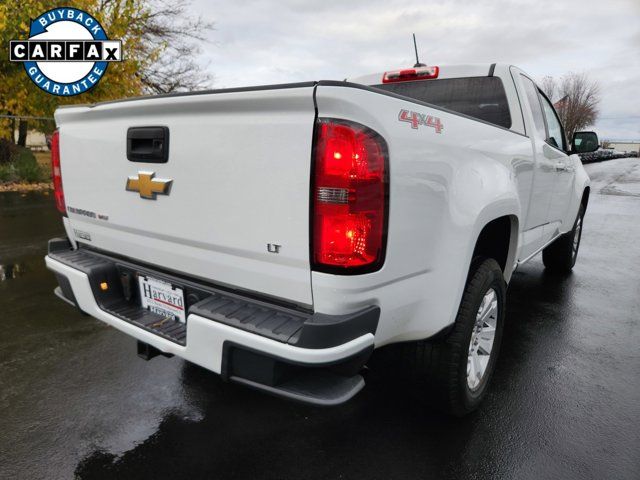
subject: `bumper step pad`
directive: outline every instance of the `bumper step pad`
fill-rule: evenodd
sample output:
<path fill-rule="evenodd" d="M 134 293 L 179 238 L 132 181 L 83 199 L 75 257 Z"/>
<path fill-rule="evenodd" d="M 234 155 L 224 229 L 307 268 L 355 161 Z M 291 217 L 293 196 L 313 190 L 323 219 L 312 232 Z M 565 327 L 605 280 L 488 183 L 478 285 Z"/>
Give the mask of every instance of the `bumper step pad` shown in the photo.
<path fill-rule="evenodd" d="M 104 311 L 169 340 L 173 341 L 182 345 L 186 345 L 186 323 L 182 323 L 162 316 L 149 311 L 138 306 L 133 306 L 128 302 L 122 300 L 100 306 Z"/>
<path fill-rule="evenodd" d="M 294 335 L 302 328 L 309 315 L 262 306 L 254 302 L 213 293 L 210 297 L 192 306 L 188 312 L 238 328 L 286 343 L 292 342 Z"/>

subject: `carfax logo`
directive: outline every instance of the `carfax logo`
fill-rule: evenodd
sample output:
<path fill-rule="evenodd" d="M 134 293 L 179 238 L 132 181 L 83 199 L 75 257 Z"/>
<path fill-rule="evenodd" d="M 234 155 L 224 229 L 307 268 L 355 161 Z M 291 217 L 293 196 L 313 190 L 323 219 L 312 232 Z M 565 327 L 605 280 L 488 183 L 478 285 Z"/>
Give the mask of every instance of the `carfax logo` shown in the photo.
<path fill-rule="evenodd" d="M 40 88 L 50 94 L 61 96 L 73 96 L 83 93 L 96 86 L 105 73 L 108 63 L 122 60 L 122 48 L 121 41 L 108 39 L 104 30 L 99 22 L 85 11 L 73 8 L 63 7 L 50 10 L 31 21 L 28 40 L 10 40 L 10 61 L 24 63 L 24 67 L 30 79 Z"/>

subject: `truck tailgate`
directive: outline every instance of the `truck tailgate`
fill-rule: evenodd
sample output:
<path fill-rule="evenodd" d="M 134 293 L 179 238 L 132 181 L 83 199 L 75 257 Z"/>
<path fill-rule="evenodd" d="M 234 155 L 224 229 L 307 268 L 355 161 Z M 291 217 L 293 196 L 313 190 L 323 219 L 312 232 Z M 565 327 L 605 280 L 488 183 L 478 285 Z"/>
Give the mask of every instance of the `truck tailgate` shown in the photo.
<path fill-rule="evenodd" d="M 309 201 L 310 163 L 315 112 L 312 84 L 294 84 L 287 88 L 255 89 L 162 97 L 58 109 L 55 116 L 60 132 L 61 171 L 69 221 L 67 227 L 71 238 L 91 246 L 160 267 L 238 289 L 258 292 L 306 306 L 312 305 L 309 253 Z M 165 164 L 131 161 L 127 157 L 127 130 L 132 127 L 169 127 L 168 160 Z M 157 194 L 155 199 L 142 198 L 138 192 L 126 190 L 128 176 L 137 177 L 140 172 L 153 173 L 157 179 L 172 180 L 169 195 Z M 268 252 L 268 244 L 282 245 L 277 253 Z"/>

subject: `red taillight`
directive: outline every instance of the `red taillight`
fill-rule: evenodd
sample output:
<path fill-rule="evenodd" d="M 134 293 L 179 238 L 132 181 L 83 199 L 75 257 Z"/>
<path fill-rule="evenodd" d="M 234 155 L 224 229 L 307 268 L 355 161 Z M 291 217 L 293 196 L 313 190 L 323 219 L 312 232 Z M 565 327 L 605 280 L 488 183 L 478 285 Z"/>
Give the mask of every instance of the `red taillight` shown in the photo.
<path fill-rule="evenodd" d="M 312 197 L 313 209 L 313 249 L 312 256 L 314 269 L 334 273 L 363 273 L 380 269 L 384 260 L 387 218 L 388 184 L 387 150 L 385 141 L 375 132 L 359 124 L 338 120 L 319 119 L 316 127 L 315 150 L 315 166 Z"/>
<path fill-rule="evenodd" d="M 430 67 L 419 67 L 407 69 L 385 72 L 382 81 L 384 83 L 389 83 L 420 80 L 433 79 L 437 78 L 439 74 L 439 66 L 432 66 Z"/>
<path fill-rule="evenodd" d="M 62 183 L 60 159 L 59 134 L 59 130 L 55 130 L 51 139 L 51 154 L 52 176 L 56 206 L 60 213 L 66 216 L 66 208 Z"/>

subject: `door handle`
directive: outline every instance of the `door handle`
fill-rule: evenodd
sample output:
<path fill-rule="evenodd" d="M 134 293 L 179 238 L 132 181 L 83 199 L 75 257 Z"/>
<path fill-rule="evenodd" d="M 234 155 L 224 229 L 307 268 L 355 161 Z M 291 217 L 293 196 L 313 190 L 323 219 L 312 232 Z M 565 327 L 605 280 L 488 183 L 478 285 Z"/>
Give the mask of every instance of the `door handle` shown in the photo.
<path fill-rule="evenodd" d="M 555 164 L 555 170 L 559 172 L 562 171 L 569 171 L 569 168 L 563 162 L 559 162 Z"/>
<path fill-rule="evenodd" d="M 168 127 L 130 127 L 127 132 L 127 147 L 126 151 L 128 160 L 135 162 L 158 163 L 165 163 L 168 161 L 169 145 L 169 131 Z"/>

